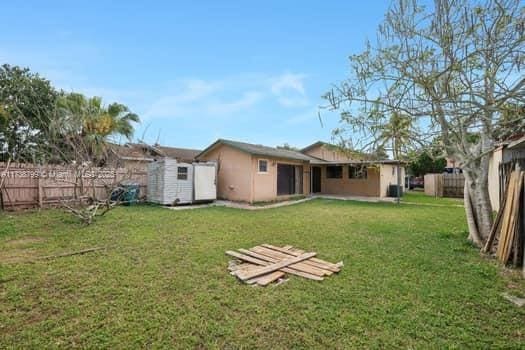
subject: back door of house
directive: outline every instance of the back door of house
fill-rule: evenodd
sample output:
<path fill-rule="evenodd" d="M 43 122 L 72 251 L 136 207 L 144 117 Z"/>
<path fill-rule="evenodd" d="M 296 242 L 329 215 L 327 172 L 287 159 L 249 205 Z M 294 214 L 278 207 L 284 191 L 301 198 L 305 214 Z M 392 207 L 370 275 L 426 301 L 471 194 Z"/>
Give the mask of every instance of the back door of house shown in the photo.
<path fill-rule="evenodd" d="M 277 164 L 277 195 L 289 195 L 295 193 L 295 166 L 287 164 Z"/>
<path fill-rule="evenodd" d="M 315 166 L 313 167 L 312 168 L 312 192 L 315 193 L 320 193 L 321 191 L 321 167 Z"/>

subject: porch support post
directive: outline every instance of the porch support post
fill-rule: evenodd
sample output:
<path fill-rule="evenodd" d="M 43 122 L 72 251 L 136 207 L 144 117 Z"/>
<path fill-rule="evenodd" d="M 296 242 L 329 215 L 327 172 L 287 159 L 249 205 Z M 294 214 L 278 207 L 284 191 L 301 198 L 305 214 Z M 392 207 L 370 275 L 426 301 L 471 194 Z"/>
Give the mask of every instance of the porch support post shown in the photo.
<path fill-rule="evenodd" d="M 400 204 L 400 191 L 401 181 L 400 166 L 400 162 L 398 159 L 397 164 L 397 204 Z"/>

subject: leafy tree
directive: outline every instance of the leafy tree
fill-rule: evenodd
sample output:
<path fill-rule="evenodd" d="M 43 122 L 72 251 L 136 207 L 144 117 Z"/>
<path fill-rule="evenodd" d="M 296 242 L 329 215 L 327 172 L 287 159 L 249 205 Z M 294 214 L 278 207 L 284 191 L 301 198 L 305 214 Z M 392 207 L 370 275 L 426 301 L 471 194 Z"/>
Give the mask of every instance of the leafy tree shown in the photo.
<path fill-rule="evenodd" d="M 41 159 L 38 144 L 45 142 L 44 138 L 45 132 L 53 117 L 57 98 L 57 93 L 49 81 L 25 68 L 5 64 L 0 67 L 0 153 L 3 153 L 3 158 L 9 158 L 20 161 L 37 161 Z"/>
<path fill-rule="evenodd" d="M 520 135 L 525 133 L 525 105 L 507 104 L 501 107 L 501 119 L 499 123 L 495 128 L 496 139 L 500 141 L 506 140 L 515 135 Z"/>
<path fill-rule="evenodd" d="M 412 157 L 414 160 L 410 162 L 409 166 L 409 170 L 413 176 L 422 176 L 429 173 L 442 173 L 445 168 L 447 163 L 445 158 L 436 158 L 431 156 L 428 151 L 424 151 L 414 155 Z"/>
<path fill-rule="evenodd" d="M 376 131 L 381 121 L 378 116 L 400 113 L 411 118 L 420 131 L 410 135 L 413 141 L 424 145 L 440 135 L 445 156 L 456 159 L 465 177 L 465 206 L 470 240 L 480 246 L 488 236 L 492 225 L 492 211 L 488 190 L 488 170 L 490 153 L 503 130 L 511 133 L 513 128 L 503 126 L 503 105 L 525 105 L 525 78 L 522 71 L 525 60 L 525 8 L 520 0 L 435 0 L 433 8 L 427 9 L 416 1 L 398 0 L 392 4 L 379 28 L 376 43 L 367 42 L 363 52 L 350 56 L 351 74 L 347 80 L 334 86 L 325 96 L 329 104 L 327 108 L 341 111 L 341 118 L 354 132 L 365 137 L 377 137 Z M 522 120 L 522 115 L 510 116 L 511 121 Z M 505 125 L 514 125 L 507 120 Z"/>
<path fill-rule="evenodd" d="M 299 151 L 299 148 L 292 146 L 287 143 L 282 144 L 284 145 L 280 145 L 276 147 L 276 148 L 280 149 L 296 151 Z"/>
<path fill-rule="evenodd" d="M 394 112 L 386 124 L 379 125 L 376 130 L 380 133 L 376 139 L 377 147 L 387 148 L 386 146 L 390 145 L 394 159 L 398 159 L 405 158 L 410 149 L 412 140 L 411 136 L 413 132 L 410 117 L 397 112 Z"/>
<path fill-rule="evenodd" d="M 72 176 L 68 181 L 73 189 L 73 194 L 71 200 L 61 200 L 60 205 L 65 209 L 79 218 L 86 224 L 90 224 L 96 216 L 103 215 L 114 207 L 119 202 L 112 199 L 112 192 L 119 187 L 116 174 L 108 176 L 101 174 L 99 167 L 104 166 L 107 171 L 111 171 L 118 167 L 118 157 L 113 152 L 111 141 L 113 137 L 123 136 L 129 139 L 133 134 L 133 123 L 139 121 L 139 117 L 122 104 L 115 103 L 105 106 L 99 97 L 88 98 L 78 93 L 62 93 L 57 102 L 56 116 L 52 121 L 49 131 L 46 135 L 46 143 L 41 146 L 48 155 L 50 160 L 62 163 Z M 95 186 L 94 178 L 103 183 L 103 195 Z"/>
<path fill-rule="evenodd" d="M 383 145 L 379 145 L 374 148 L 373 148 L 371 154 L 370 152 L 370 156 L 371 160 L 385 160 L 389 158 L 389 156 L 384 146 Z"/>

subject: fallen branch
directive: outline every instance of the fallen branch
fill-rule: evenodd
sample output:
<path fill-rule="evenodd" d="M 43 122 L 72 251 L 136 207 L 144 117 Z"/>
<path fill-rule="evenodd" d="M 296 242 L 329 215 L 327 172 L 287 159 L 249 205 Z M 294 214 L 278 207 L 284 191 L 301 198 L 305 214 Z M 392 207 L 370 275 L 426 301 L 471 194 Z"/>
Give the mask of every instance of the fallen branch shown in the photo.
<path fill-rule="evenodd" d="M 34 260 L 47 260 L 64 257 L 67 257 L 75 255 L 79 255 L 83 254 L 100 250 L 106 249 L 108 247 L 96 247 L 92 248 L 86 249 L 83 250 L 70 252 L 61 254 L 45 256 L 39 257 Z"/>

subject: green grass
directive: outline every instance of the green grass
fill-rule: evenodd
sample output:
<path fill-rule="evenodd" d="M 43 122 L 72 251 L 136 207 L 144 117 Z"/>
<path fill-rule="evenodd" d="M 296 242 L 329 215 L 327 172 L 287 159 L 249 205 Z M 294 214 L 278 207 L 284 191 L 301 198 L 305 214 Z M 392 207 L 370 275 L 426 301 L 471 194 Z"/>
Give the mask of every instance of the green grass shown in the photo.
<path fill-rule="evenodd" d="M 459 206 L 463 205 L 463 198 L 457 198 L 435 197 L 426 195 L 424 192 L 410 191 L 405 193 L 401 200 L 404 202 L 416 203 L 421 204 L 444 205 L 454 205 Z"/>
<path fill-rule="evenodd" d="M 79 225 L 73 218 L 56 210 L 0 216 L 0 322 L 0 348 L 219 348 L 474 348 L 522 348 L 525 341 L 525 308 L 518 308 L 501 297 L 500 293 L 523 291 L 525 284 L 513 273 L 480 256 L 478 251 L 465 242 L 466 230 L 462 208 L 453 206 L 397 205 L 319 199 L 291 206 L 259 211 L 248 211 L 219 207 L 182 211 L 174 211 L 152 206 L 120 207 L 89 227 Z M 284 284 L 264 288 L 244 285 L 228 274 L 225 250 L 253 246 L 261 243 L 288 244 L 317 252 L 319 257 L 335 262 L 343 260 L 346 265 L 340 273 L 319 283 L 293 276 Z M 22 261 L 40 256 L 82 249 L 96 246 L 108 246 L 106 251 L 30 263 Z"/>

